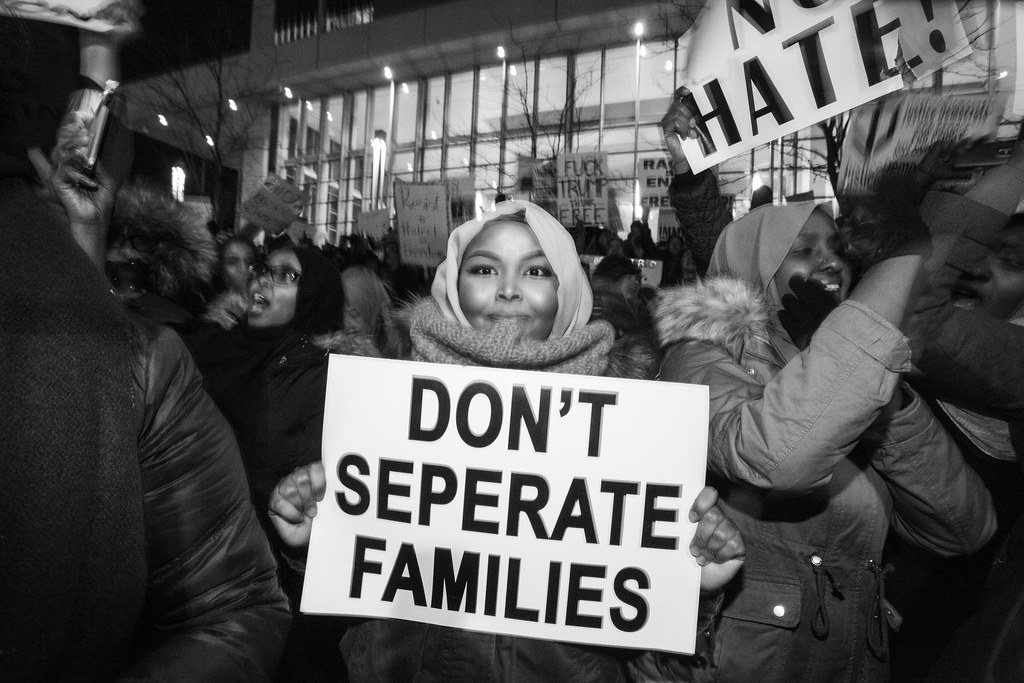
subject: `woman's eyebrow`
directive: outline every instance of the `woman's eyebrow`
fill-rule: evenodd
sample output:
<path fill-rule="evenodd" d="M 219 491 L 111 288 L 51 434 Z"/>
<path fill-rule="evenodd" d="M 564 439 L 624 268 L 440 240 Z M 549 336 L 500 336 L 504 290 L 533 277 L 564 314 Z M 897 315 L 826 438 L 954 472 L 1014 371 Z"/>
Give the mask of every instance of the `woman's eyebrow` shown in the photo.
<path fill-rule="evenodd" d="M 500 260 L 497 254 L 493 252 L 485 250 L 481 250 L 477 249 L 464 255 L 464 260 L 476 257 L 480 257 L 487 258 L 495 260 Z"/>

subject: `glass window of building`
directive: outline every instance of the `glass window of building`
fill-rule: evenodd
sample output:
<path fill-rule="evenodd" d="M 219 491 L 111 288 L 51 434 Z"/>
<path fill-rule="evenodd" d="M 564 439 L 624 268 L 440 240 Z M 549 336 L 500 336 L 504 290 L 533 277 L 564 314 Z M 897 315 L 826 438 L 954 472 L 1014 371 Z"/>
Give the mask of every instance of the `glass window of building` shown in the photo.
<path fill-rule="evenodd" d="M 601 51 L 582 53 L 577 55 L 575 69 L 576 84 L 574 93 L 576 101 L 576 111 L 581 121 L 598 121 L 600 117 L 601 75 Z M 581 145 L 581 150 L 586 148 Z"/>
<path fill-rule="evenodd" d="M 323 152 L 330 156 L 338 156 L 346 147 L 342 135 L 344 119 L 344 96 L 338 95 L 327 99 L 326 106 L 326 113 L 324 119 Z"/>
<path fill-rule="evenodd" d="M 479 76 L 477 131 L 479 135 L 499 134 L 501 129 L 501 118 L 503 94 L 502 67 L 498 66 L 480 69 Z"/>
<path fill-rule="evenodd" d="M 445 94 L 445 76 L 431 77 L 427 82 L 427 100 L 425 128 L 425 143 L 429 145 L 435 143 L 439 145 L 443 138 L 444 124 Z M 436 168 L 441 168 L 439 160 Z"/>
<path fill-rule="evenodd" d="M 469 175 L 470 167 L 470 149 L 468 144 L 466 145 L 449 145 L 447 159 L 445 166 L 445 177 L 457 177 Z"/>
<path fill-rule="evenodd" d="M 473 97 L 473 85 L 474 75 L 471 71 L 451 75 L 451 91 L 448 115 L 448 136 L 453 137 L 469 136 L 471 134 Z"/>
<path fill-rule="evenodd" d="M 636 46 L 632 45 L 624 47 L 606 49 L 604 92 L 605 96 L 605 126 L 618 123 L 632 123 L 635 117 L 635 104 L 637 91 L 636 74 Z"/>
<path fill-rule="evenodd" d="M 674 41 L 649 41 L 641 44 L 640 75 L 640 123 L 657 123 L 664 114 L 672 96 L 675 79 L 674 56 Z"/>
<path fill-rule="evenodd" d="M 304 100 L 304 140 L 303 153 L 307 155 L 314 155 L 319 151 L 320 143 L 321 107 L 319 98 L 315 100 Z"/>
<path fill-rule="evenodd" d="M 538 120 L 541 126 L 558 127 L 564 129 L 567 123 L 566 114 L 566 89 L 567 80 L 566 57 L 559 57 L 539 60 L 537 76 L 538 86 Z"/>
<path fill-rule="evenodd" d="M 401 83 L 396 86 L 395 121 L 395 143 L 399 145 L 415 142 L 416 136 L 419 84 L 415 81 Z"/>
<path fill-rule="evenodd" d="M 390 127 L 391 117 L 391 90 L 390 86 L 382 86 L 372 90 L 371 119 L 371 124 L 370 129 L 372 137 L 377 137 L 377 131 L 384 131 L 388 144 L 392 144 Z"/>
<path fill-rule="evenodd" d="M 508 90 L 507 124 L 508 131 L 531 132 L 533 127 L 531 123 L 534 111 L 534 84 L 534 60 L 522 60 L 517 63 L 508 64 L 507 84 Z"/>
<path fill-rule="evenodd" d="M 372 131 L 367 135 L 366 127 L 367 91 L 356 91 L 353 98 L 352 119 L 352 130 L 350 142 L 352 150 L 357 153 L 362 153 L 368 144 L 369 137 L 372 137 Z"/>
<path fill-rule="evenodd" d="M 502 186 L 502 182 L 499 164 L 500 146 L 498 142 L 478 142 L 476 146 L 475 186 L 479 189 L 495 189 Z"/>

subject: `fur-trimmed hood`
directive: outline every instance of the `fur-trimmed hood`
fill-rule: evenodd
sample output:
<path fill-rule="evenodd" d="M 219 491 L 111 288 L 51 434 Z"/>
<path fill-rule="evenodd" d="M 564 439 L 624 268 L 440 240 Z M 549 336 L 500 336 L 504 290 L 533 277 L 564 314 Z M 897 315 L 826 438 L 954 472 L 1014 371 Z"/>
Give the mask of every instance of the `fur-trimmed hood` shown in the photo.
<path fill-rule="evenodd" d="M 134 183 L 122 188 L 118 193 L 108 235 L 108 243 L 114 243 L 123 235 L 146 237 L 156 247 L 153 252 L 154 262 L 150 268 L 155 293 L 168 298 L 174 298 L 183 293 L 203 291 L 211 282 L 217 265 L 217 251 L 215 242 L 200 215 L 188 207 L 178 203 L 164 191 L 146 184 Z"/>
<path fill-rule="evenodd" d="M 318 348 L 333 353 L 362 357 L 379 358 L 383 356 L 377 347 L 372 337 L 368 334 L 360 332 L 344 331 L 338 331 L 314 336 L 311 340 L 312 344 Z"/>
<path fill-rule="evenodd" d="M 744 280 L 729 275 L 718 275 L 694 285 L 684 285 L 663 290 L 653 309 L 654 326 L 659 345 L 663 347 L 682 341 L 694 340 L 719 345 L 738 363 L 745 348 L 751 342 L 768 343 L 773 327 L 770 310 L 759 288 Z"/>

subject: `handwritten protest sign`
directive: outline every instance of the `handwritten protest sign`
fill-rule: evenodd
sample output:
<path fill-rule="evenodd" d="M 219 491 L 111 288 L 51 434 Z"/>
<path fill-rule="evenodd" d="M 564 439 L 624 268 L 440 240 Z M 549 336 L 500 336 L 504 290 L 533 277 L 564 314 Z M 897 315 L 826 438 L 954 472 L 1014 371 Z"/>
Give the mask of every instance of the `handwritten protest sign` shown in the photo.
<path fill-rule="evenodd" d="M 402 263 L 429 266 L 436 266 L 442 261 L 446 252 L 448 236 L 451 228 L 451 206 L 448 199 L 448 187 L 445 182 L 431 183 L 411 183 L 395 180 L 396 229 L 399 241 L 400 257 Z"/>
<path fill-rule="evenodd" d="M 304 209 L 308 200 L 308 194 L 293 183 L 271 173 L 243 202 L 240 208 L 243 218 L 265 230 L 270 234 L 275 235 L 289 228 Z"/>
<path fill-rule="evenodd" d="M 605 174 L 607 166 L 607 154 L 594 152 L 588 153 L 564 154 L 557 157 L 557 197 L 558 219 L 565 226 L 569 227 L 580 221 L 587 225 L 608 224 L 608 181 Z"/>
<path fill-rule="evenodd" d="M 839 184 L 841 194 L 871 193 L 875 180 L 884 172 L 908 173 L 912 171 L 936 141 L 956 142 L 969 138 L 979 138 L 994 132 L 1004 109 L 1005 97 L 981 94 L 969 95 L 936 95 L 923 92 L 905 92 L 863 106 L 852 112 L 844 142 Z"/>
<path fill-rule="evenodd" d="M 99 33 L 107 33 L 119 27 L 137 26 L 141 12 L 141 4 L 130 0 L 4 0 L 0 5 L 0 16 L 9 15 L 24 19 L 36 20 L 67 25 Z"/>
<path fill-rule="evenodd" d="M 694 652 L 700 569 L 687 550 L 694 530 L 687 513 L 704 480 L 709 392 L 704 386 L 336 356 L 330 357 L 323 440 L 327 492 L 314 519 L 301 607 L 304 612 L 402 619 L 488 632 L 608 646 Z M 373 392 L 352 392 L 352 386 L 374 386 Z"/>
<path fill-rule="evenodd" d="M 360 231 L 365 234 L 376 235 L 382 235 L 387 233 L 390 227 L 391 214 L 389 209 L 382 209 L 378 210 L 361 212 L 358 217 L 358 227 Z"/>
<path fill-rule="evenodd" d="M 704 170 L 733 156 L 836 115 L 901 88 L 903 79 L 894 67 L 900 40 L 904 44 L 903 56 L 923 73 L 937 64 L 944 65 L 962 57 L 963 30 L 953 3 L 926 3 L 937 8 L 928 22 L 918 3 L 889 0 L 833 0 L 826 2 L 793 2 L 789 0 L 738 0 L 729 2 L 708 2 L 694 26 L 682 37 L 684 83 L 691 91 L 688 104 L 698 112 L 699 140 L 683 140 L 683 150 L 694 172 Z M 921 54 L 911 54 L 910 49 L 922 50 Z"/>

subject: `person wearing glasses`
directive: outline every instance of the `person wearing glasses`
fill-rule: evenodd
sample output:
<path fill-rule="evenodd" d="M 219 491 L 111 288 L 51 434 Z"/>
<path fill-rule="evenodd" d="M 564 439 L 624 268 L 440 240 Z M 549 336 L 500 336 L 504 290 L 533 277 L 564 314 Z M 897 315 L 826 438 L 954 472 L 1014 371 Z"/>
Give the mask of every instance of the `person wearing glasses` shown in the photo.
<path fill-rule="evenodd" d="M 270 494 L 277 482 L 297 467 L 319 460 L 329 351 L 352 354 L 379 356 L 369 336 L 342 332 L 344 301 L 341 277 L 337 267 L 317 249 L 289 246 L 277 249 L 249 268 L 248 299 L 242 319 L 229 329 L 211 323 L 186 340 L 203 375 L 206 389 L 235 430 L 249 479 L 252 501 L 261 522 L 270 530 L 267 514 Z M 270 540 L 278 555 L 280 580 L 292 603 L 295 616 L 281 669 L 284 680 L 311 680 L 322 673 L 342 670 L 337 644 L 344 626 L 333 620 L 298 614 L 302 575 L 289 569 L 292 558 L 273 533 Z"/>
<path fill-rule="evenodd" d="M 122 188 L 118 193 L 108 235 L 106 271 L 114 291 L 126 306 L 151 320 L 170 326 L 180 333 L 187 333 L 195 327 L 197 315 L 202 312 L 217 268 L 217 253 L 216 246 L 201 217 L 189 208 L 175 201 L 166 191 L 143 184 L 133 183 Z"/>

